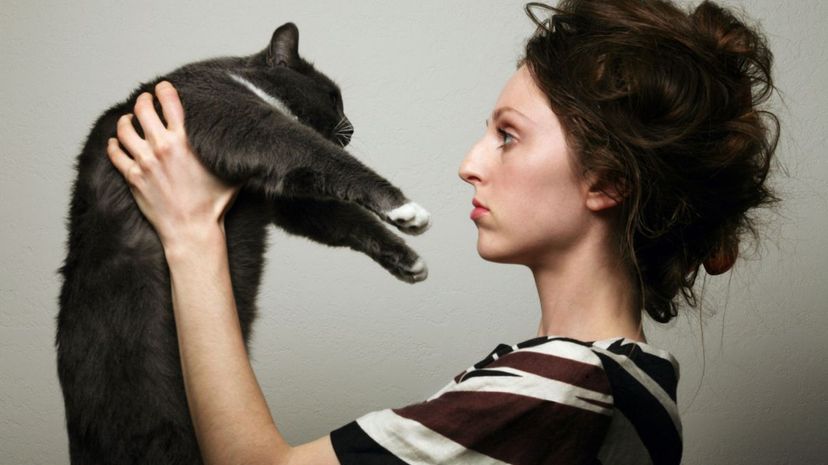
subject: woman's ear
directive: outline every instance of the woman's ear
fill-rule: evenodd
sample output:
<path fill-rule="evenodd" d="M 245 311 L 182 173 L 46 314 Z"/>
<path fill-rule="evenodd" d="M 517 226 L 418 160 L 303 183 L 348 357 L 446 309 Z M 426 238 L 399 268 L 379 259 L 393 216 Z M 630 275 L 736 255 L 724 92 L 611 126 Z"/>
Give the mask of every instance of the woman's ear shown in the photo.
<path fill-rule="evenodd" d="M 597 176 L 591 174 L 586 177 L 585 185 L 587 186 L 585 203 L 587 208 L 596 212 L 617 206 L 629 195 L 629 190 L 625 181 L 621 180 L 614 183 L 610 183 L 602 180 L 599 180 Z"/>

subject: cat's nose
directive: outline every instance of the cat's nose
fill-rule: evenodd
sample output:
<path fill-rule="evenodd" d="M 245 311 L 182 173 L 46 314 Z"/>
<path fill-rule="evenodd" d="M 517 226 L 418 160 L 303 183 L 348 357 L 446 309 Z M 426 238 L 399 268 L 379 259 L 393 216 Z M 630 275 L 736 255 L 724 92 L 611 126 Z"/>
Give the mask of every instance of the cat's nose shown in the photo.
<path fill-rule="evenodd" d="M 337 142 L 343 147 L 347 146 L 351 139 L 353 135 L 354 131 L 354 127 L 347 118 L 343 116 L 343 117 L 334 129 L 334 136 Z"/>

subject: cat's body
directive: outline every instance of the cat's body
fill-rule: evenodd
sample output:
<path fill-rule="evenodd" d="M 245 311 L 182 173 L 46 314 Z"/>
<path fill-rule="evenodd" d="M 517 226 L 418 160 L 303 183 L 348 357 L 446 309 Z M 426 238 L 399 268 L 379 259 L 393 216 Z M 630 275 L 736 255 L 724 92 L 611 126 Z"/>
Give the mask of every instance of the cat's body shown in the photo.
<path fill-rule="evenodd" d="M 289 23 L 276 30 L 270 46 L 258 54 L 240 58 L 222 58 L 187 65 L 138 88 L 127 100 L 109 109 L 98 119 L 77 161 L 78 177 L 74 185 L 69 218 L 68 254 L 60 271 L 64 280 L 60 295 L 57 338 L 59 377 L 64 396 L 72 464 L 196 464 L 201 462 L 186 403 L 172 311 L 168 269 L 158 236 L 140 212 L 122 176 L 114 169 L 106 154 L 106 139 L 114 137 L 117 118 L 131 111 L 136 97 L 163 79 L 174 83 L 184 105 L 186 133 L 195 152 L 212 172 L 227 181 L 245 185 L 224 219 L 233 289 L 244 338 L 248 342 L 261 275 L 268 227 L 270 223 L 328 245 L 345 246 L 364 252 L 399 278 L 412 283 L 424 279 L 427 271 L 417 255 L 379 221 L 378 217 L 409 233 L 420 233 L 429 226 L 428 214 L 389 183 L 353 158 L 340 147 L 348 142 L 352 129 L 342 113 L 341 98 L 335 84 L 298 56 L 298 30 Z"/>

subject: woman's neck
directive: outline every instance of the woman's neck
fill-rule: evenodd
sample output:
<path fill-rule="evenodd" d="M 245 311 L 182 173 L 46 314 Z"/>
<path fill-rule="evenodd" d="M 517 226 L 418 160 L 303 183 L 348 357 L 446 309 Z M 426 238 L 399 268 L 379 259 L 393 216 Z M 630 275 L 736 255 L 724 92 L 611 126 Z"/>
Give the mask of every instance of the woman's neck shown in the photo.
<path fill-rule="evenodd" d="M 541 315 L 538 336 L 550 335 L 563 336 L 585 341 L 592 341 L 620 337 L 644 342 L 646 340 L 641 327 L 641 312 L 638 308 L 636 286 L 633 278 L 627 274 L 619 262 L 600 249 L 582 244 L 581 250 L 574 250 L 565 257 L 557 256 L 552 265 L 542 264 L 530 267 L 533 273 L 540 301 Z"/>

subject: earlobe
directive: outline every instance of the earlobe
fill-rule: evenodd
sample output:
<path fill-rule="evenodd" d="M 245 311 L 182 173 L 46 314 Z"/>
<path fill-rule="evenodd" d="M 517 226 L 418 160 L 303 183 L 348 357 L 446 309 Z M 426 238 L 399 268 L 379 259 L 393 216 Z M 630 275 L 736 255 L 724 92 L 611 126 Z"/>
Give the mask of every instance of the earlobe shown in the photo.
<path fill-rule="evenodd" d="M 619 204 L 623 199 L 614 192 L 606 192 L 599 190 L 591 190 L 587 193 L 586 206 L 593 211 L 599 211 L 613 207 Z"/>
<path fill-rule="evenodd" d="M 629 193 L 625 182 L 621 181 L 616 185 L 610 185 L 603 187 L 599 184 L 595 184 L 589 183 L 589 187 L 586 194 L 586 207 L 593 211 L 599 211 L 617 206 L 627 197 Z"/>

